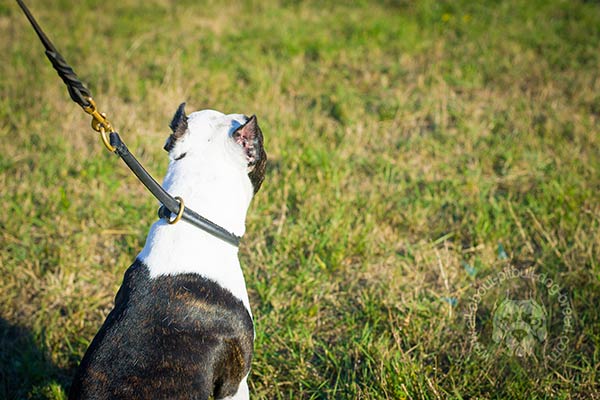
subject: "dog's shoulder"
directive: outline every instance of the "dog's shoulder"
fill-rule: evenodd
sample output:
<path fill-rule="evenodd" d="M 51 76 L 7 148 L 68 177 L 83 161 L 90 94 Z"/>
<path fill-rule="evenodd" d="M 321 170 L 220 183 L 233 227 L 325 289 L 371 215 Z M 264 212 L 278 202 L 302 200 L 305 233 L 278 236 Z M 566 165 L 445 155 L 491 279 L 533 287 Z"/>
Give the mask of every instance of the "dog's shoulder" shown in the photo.
<path fill-rule="evenodd" d="M 252 319 L 242 302 L 218 284 L 197 274 L 168 275 L 151 278 L 145 265 L 137 260 L 126 272 L 122 285 L 117 294 L 114 307 L 83 358 L 70 394 L 71 399 L 88 397 L 77 393 L 84 387 L 86 391 L 106 394 L 95 398 L 126 398 L 134 393 L 137 398 L 172 398 L 200 398 L 212 395 L 218 398 L 234 394 L 242 378 L 249 372 L 254 334 Z"/>

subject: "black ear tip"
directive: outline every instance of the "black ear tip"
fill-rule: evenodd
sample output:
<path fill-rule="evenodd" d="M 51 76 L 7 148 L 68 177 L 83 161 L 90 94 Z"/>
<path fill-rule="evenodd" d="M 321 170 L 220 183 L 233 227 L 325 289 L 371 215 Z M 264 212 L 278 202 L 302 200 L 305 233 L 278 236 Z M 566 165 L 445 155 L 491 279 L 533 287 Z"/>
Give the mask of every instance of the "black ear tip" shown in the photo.
<path fill-rule="evenodd" d="M 177 116 L 180 118 L 185 117 L 187 118 L 185 111 L 186 102 L 182 102 L 178 107 L 175 114 Z"/>
<path fill-rule="evenodd" d="M 182 102 L 178 107 L 175 113 L 175 116 L 178 116 L 179 118 L 183 117 L 187 117 L 185 111 L 186 102 Z"/>
<path fill-rule="evenodd" d="M 258 127 L 258 123 L 256 115 L 253 114 L 246 122 L 244 125 L 249 127 L 250 129 L 254 130 L 259 129 Z"/>
<path fill-rule="evenodd" d="M 185 113 L 185 107 L 186 103 L 184 102 L 179 105 L 176 111 L 170 124 L 169 125 L 171 129 L 175 134 L 176 138 L 180 136 L 184 133 L 187 128 L 187 116 Z"/>

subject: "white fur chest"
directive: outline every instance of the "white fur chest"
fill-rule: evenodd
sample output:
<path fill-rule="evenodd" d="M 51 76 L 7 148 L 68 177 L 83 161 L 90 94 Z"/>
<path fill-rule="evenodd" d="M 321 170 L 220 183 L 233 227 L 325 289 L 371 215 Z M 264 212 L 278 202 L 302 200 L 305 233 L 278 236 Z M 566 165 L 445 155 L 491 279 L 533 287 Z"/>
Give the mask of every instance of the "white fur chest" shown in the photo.
<path fill-rule="evenodd" d="M 175 225 L 170 225 L 164 220 L 156 222 L 151 228 L 145 246 L 137 258 L 148 267 L 151 278 L 163 275 L 174 275 L 184 273 L 195 273 L 212 280 L 228 290 L 235 296 L 240 299 L 250 312 L 250 307 L 244 278 L 239 261 L 237 248 L 200 230 L 192 225 L 182 222 Z"/>
<path fill-rule="evenodd" d="M 179 139 L 170 151 L 170 163 L 163 185 L 170 194 L 184 198 L 185 205 L 206 218 L 239 236 L 244 235 L 246 212 L 253 195 L 253 187 L 248 177 L 245 156 L 242 150 L 231 138 L 231 132 L 243 123 L 246 117 L 237 114 L 228 116 L 212 111 L 190 114 L 187 134 Z M 184 273 L 195 273 L 214 281 L 240 299 L 250 312 L 250 307 L 244 279 L 238 257 L 238 248 L 227 243 L 183 221 L 170 226 L 165 220 L 159 220 L 151 226 L 144 248 L 137 257 L 149 268 L 151 278 L 163 275 L 174 275 Z"/>

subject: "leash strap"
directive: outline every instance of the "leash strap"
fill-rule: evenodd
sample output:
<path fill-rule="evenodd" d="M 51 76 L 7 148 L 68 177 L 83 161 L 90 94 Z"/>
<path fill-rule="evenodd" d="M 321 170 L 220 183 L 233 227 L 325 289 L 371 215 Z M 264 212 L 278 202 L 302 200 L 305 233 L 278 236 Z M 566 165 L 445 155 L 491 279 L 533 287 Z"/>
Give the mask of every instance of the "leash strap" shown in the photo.
<path fill-rule="evenodd" d="M 172 196 L 150 175 L 133 155 L 109 122 L 105 114 L 99 112 L 89 90 L 85 87 L 76 74 L 63 58 L 43 31 L 27 7 L 22 0 L 16 0 L 34 29 L 46 49 L 45 53 L 55 69 L 67 87 L 71 99 L 82 107 L 84 111 L 92 116 L 92 128 L 100 133 L 104 144 L 108 150 L 117 154 L 144 185 L 162 205 L 158 212 L 159 217 L 167 219 L 171 225 L 181 219 L 234 246 L 239 246 L 240 237 L 207 219 L 185 206 L 181 198 Z M 176 218 L 170 221 L 170 213 L 177 214 Z M 108 131 L 110 139 L 105 135 Z"/>
<path fill-rule="evenodd" d="M 91 106 L 89 102 L 86 98 L 91 98 L 91 93 L 82 83 L 74 71 L 66 62 L 43 31 L 27 7 L 22 0 L 16 0 L 23 11 L 46 49 L 45 53 L 60 77 L 62 78 L 68 89 L 71 99 L 83 108 Z"/>

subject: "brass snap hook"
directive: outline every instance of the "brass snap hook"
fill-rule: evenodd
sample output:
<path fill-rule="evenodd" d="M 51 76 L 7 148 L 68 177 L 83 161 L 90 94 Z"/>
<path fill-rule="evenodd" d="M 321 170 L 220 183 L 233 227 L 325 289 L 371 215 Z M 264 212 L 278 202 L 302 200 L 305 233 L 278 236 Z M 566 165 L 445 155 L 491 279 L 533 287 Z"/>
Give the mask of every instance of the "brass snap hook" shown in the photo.
<path fill-rule="evenodd" d="M 99 129 L 102 141 L 106 148 L 111 152 L 115 152 L 116 148 L 110 144 L 110 140 L 108 138 L 105 130 L 103 126 L 101 125 Z"/>
<path fill-rule="evenodd" d="M 91 97 L 86 97 L 86 99 L 89 103 L 89 106 L 83 106 L 84 111 L 92 116 L 91 125 L 93 129 L 101 134 L 101 138 L 105 146 L 110 152 L 114 152 L 116 148 L 110 144 L 110 142 L 107 136 L 107 132 L 111 133 L 115 131 L 107 118 L 105 113 L 100 113 L 97 109 L 96 105 L 94 101 Z"/>

